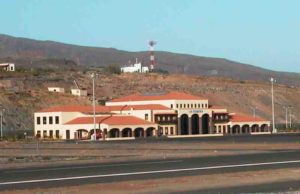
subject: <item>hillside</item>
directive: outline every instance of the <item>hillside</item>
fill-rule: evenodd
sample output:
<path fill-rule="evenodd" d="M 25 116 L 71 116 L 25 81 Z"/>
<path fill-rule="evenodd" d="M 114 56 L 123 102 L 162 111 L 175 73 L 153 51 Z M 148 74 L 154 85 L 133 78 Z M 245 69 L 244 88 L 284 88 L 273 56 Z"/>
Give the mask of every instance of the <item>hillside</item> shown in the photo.
<path fill-rule="evenodd" d="M 216 105 L 226 107 L 232 112 L 237 112 L 247 114 L 251 114 L 251 107 L 256 106 L 258 116 L 271 120 L 271 108 L 270 85 L 268 82 L 249 81 L 241 81 L 223 78 L 196 76 L 177 74 L 164 75 L 156 74 L 129 74 L 115 75 L 101 74 L 96 83 L 96 95 L 98 100 L 113 98 L 138 92 L 145 93 L 167 91 L 182 91 L 208 98 L 211 105 Z M 48 93 L 47 86 L 58 86 L 65 87 L 68 93 L 74 85 L 73 80 L 76 79 L 79 85 L 86 88 L 91 92 L 91 80 L 88 72 L 84 72 L 75 70 L 64 70 L 66 71 L 42 72 L 38 74 L 30 72 L 25 73 L 19 72 L 12 73 L 0 72 L 0 102 L 6 109 L 4 120 L 4 127 L 6 131 L 17 130 L 33 129 L 33 113 L 39 109 L 51 106 L 60 105 L 91 104 L 90 97 L 84 97 L 80 98 L 66 94 Z M 299 101 L 300 87 L 290 87 L 283 85 L 275 85 L 275 109 L 277 122 L 284 122 L 285 117 L 285 113 L 283 109 L 284 105 L 294 105 L 292 121 L 300 124 L 300 105 Z"/>
<path fill-rule="evenodd" d="M 52 59 L 63 59 L 71 61 L 82 67 L 92 66 L 97 67 L 102 67 L 111 64 L 126 65 L 130 60 L 133 61 L 137 58 L 141 60 L 146 64 L 148 63 L 149 54 L 146 52 L 130 52 L 118 50 L 111 48 L 102 48 L 79 46 L 49 41 L 40 41 L 23 38 L 17 38 L 5 35 L 0 35 L 0 61 L 4 62 L 8 61 L 15 62 L 20 66 L 29 67 L 47 67 L 47 64 L 41 64 L 41 60 Z M 207 76 L 214 76 L 245 80 L 256 80 L 267 81 L 271 76 L 276 77 L 278 83 L 285 84 L 292 86 L 300 86 L 300 73 L 293 73 L 277 72 L 253 66 L 219 58 L 212 58 L 158 51 L 156 52 L 156 56 L 158 63 L 158 68 L 164 69 L 172 73 L 180 73 Z"/>

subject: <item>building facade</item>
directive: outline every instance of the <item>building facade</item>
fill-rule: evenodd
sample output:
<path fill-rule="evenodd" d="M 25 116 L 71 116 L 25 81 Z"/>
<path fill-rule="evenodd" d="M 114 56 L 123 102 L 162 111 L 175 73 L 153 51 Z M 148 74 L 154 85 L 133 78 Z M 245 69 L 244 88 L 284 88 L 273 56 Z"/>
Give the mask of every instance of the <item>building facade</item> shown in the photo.
<path fill-rule="evenodd" d="M 183 136 L 217 134 L 237 134 L 266 133 L 270 132 L 270 122 L 261 118 L 230 113 L 225 108 L 210 106 L 207 99 L 185 93 L 177 92 L 169 92 L 171 93 L 151 94 L 136 94 L 114 99 L 103 106 L 96 106 L 96 126 L 94 126 L 93 110 L 92 106 L 63 106 L 50 108 L 41 110 L 35 113 L 34 117 L 35 129 L 35 135 L 42 138 L 73 139 L 89 139 L 94 133 L 94 127 L 96 131 L 97 138 L 109 139 L 114 138 L 132 138 L 158 136 Z"/>
<path fill-rule="evenodd" d="M 5 71 L 15 71 L 15 64 L 11 63 L 4 63 L 0 64 L 0 69 L 4 70 Z"/>
<path fill-rule="evenodd" d="M 145 73 L 149 72 L 149 68 L 146 66 L 142 66 L 142 64 L 140 61 L 139 63 L 137 62 L 134 64 L 129 66 L 121 67 L 121 72 L 124 73 Z"/>

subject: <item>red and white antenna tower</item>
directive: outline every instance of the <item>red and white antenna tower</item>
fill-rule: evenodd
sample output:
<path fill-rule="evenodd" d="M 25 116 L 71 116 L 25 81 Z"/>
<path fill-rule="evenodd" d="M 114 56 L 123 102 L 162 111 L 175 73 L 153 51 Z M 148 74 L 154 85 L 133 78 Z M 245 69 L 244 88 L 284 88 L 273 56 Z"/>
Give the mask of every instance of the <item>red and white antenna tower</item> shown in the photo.
<path fill-rule="evenodd" d="M 154 54 L 154 46 L 156 43 L 156 42 L 152 40 L 151 39 L 148 43 L 150 51 L 150 70 L 153 71 L 156 64 Z"/>

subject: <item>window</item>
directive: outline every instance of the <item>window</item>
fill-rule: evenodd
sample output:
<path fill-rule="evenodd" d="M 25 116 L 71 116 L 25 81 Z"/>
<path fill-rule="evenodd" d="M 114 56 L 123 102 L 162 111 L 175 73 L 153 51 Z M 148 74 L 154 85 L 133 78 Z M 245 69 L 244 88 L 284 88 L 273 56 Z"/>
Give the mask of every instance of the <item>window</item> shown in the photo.
<path fill-rule="evenodd" d="M 58 124 L 59 124 L 59 117 L 57 116 L 55 116 L 55 123 Z"/>
<path fill-rule="evenodd" d="M 53 130 L 50 130 L 49 133 L 49 137 L 52 138 L 53 138 Z"/>
<path fill-rule="evenodd" d="M 187 108 L 189 108 L 189 104 L 187 104 Z"/>
<path fill-rule="evenodd" d="M 168 135 L 168 127 L 165 127 L 165 135 Z"/>
<path fill-rule="evenodd" d="M 185 103 L 183 107 L 186 108 L 186 104 Z"/>
<path fill-rule="evenodd" d="M 170 107 L 173 108 L 173 104 L 172 103 Z"/>
<path fill-rule="evenodd" d="M 148 120 L 148 114 L 145 114 L 145 120 Z"/>
<path fill-rule="evenodd" d="M 208 104 L 205 104 L 205 108 L 208 108 Z"/>
<path fill-rule="evenodd" d="M 66 139 L 70 139 L 70 130 L 66 130 Z"/>
<path fill-rule="evenodd" d="M 47 131 L 45 129 L 43 132 L 43 137 L 46 138 L 47 136 Z"/>
<path fill-rule="evenodd" d="M 160 121 L 160 116 L 157 116 L 157 121 Z"/>
<path fill-rule="evenodd" d="M 165 116 L 162 116 L 162 121 L 165 121 Z"/>
<path fill-rule="evenodd" d="M 202 105 L 198 104 L 198 108 L 201 108 L 201 106 Z"/>
<path fill-rule="evenodd" d="M 173 132 L 174 128 L 172 127 L 170 127 L 170 134 L 173 135 L 174 134 L 174 130 Z"/>
<path fill-rule="evenodd" d="M 204 108 L 204 104 L 202 104 L 202 108 Z"/>
<path fill-rule="evenodd" d="M 45 117 L 43 117 L 43 124 L 47 124 L 47 118 Z"/>
<path fill-rule="evenodd" d="M 191 108 L 193 108 L 193 104 L 191 104 Z"/>
<path fill-rule="evenodd" d="M 176 108 L 178 108 L 178 104 L 176 104 Z"/>
<path fill-rule="evenodd" d="M 40 117 L 37 117 L 37 125 L 40 125 L 41 121 Z"/>
<path fill-rule="evenodd" d="M 53 116 L 49 117 L 49 124 L 53 124 L 53 117 L 51 117 Z"/>
<path fill-rule="evenodd" d="M 182 104 L 180 104 L 180 108 L 182 108 Z"/>
<path fill-rule="evenodd" d="M 168 115 L 168 121 L 172 120 L 171 119 L 170 115 L 169 117 Z"/>
<path fill-rule="evenodd" d="M 36 134 L 36 137 L 39 138 L 41 137 L 41 131 L 39 129 Z"/>
<path fill-rule="evenodd" d="M 55 135 L 56 138 L 59 139 L 59 130 L 56 130 Z"/>

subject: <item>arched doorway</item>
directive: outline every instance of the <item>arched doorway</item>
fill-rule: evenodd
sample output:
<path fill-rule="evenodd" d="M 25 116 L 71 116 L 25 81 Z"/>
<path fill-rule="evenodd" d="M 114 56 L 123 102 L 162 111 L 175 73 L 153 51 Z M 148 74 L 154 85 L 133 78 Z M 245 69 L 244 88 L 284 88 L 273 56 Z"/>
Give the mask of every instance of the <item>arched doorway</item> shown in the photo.
<path fill-rule="evenodd" d="M 251 128 L 251 132 L 259 132 L 259 127 L 256 123 L 255 125 L 252 125 Z"/>
<path fill-rule="evenodd" d="M 120 131 L 118 128 L 112 128 L 114 129 L 110 129 L 109 132 L 109 137 L 111 138 L 115 138 L 119 137 Z"/>
<path fill-rule="evenodd" d="M 209 115 L 208 114 L 204 114 L 203 116 L 202 114 L 202 130 L 203 134 L 209 134 L 209 121 L 210 123 Z"/>
<path fill-rule="evenodd" d="M 198 114 L 194 114 L 194 116 L 193 114 L 191 118 L 192 122 L 192 134 L 199 134 L 200 133 L 199 130 L 199 118 Z"/>
<path fill-rule="evenodd" d="M 100 129 L 96 129 L 96 138 L 98 139 L 102 138 L 102 131 Z M 91 139 L 91 137 L 92 137 L 94 133 L 94 129 L 91 129 L 89 133 L 89 139 Z"/>
<path fill-rule="evenodd" d="M 248 125 L 243 125 L 242 128 L 242 132 L 243 134 L 251 132 L 250 131 L 250 126 Z"/>
<path fill-rule="evenodd" d="M 263 124 L 262 126 L 261 124 L 261 132 L 268 132 L 269 130 L 268 125 L 267 124 Z"/>
<path fill-rule="evenodd" d="M 182 114 L 184 115 L 181 115 L 180 119 L 181 131 L 181 135 L 187 135 L 188 133 L 189 124 L 188 119 L 188 115 L 186 114 Z"/>
<path fill-rule="evenodd" d="M 124 128 L 122 131 L 122 137 L 132 137 L 132 129 L 130 128 Z"/>
<path fill-rule="evenodd" d="M 150 127 L 146 129 L 146 136 L 148 137 L 155 136 L 155 128 L 154 127 Z"/>
<path fill-rule="evenodd" d="M 238 125 L 234 125 L 232 128 L 232 134 L 238 134 L 240 130 L 240 126 Z"/>
<path fill-rule="evenodd" d="M 138 138 L 139 137 L 144 137 L 144 129 L 142 128 L 136 128 L 134 131 L 134 137 Z"/>
<path fill-rule="evenodd" d="M 84 129 L 78 129 L 77 131 L 76 129 L 75 135 L 76 139 L 80 139 L 80 140 L 84 139 L 88 139 L 89 135 L 88 130 Z"/>

